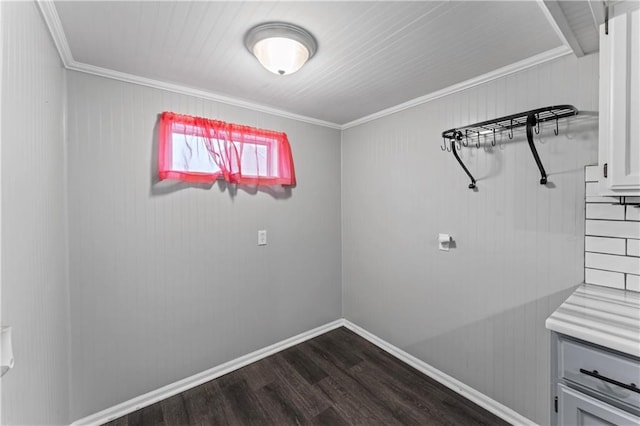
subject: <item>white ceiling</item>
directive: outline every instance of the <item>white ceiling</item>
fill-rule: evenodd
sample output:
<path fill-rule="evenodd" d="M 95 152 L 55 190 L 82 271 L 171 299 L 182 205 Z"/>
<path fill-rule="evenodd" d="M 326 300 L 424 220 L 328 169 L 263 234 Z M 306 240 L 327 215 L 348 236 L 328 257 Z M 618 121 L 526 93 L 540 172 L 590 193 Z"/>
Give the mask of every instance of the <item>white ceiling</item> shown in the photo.
<path fill-rule="evenodd" d="M 106 69 L 196 89 L 336 124 L 341 125 L 526 59 L 563 47 L 566 43 L 541 1 L 347 2 L 241 2 L 55 1 L 54 14 L 44 14 L 51 29 L 58 26 L 64 46 L 57 46 L 77 68 Z M 243 45 L 243 36 L 252 26 L 269 21 L 286 21 L 304 27 L 316 37 L 319 46 L 317 54 L 297 74 L 278 76 L 264 70 Z M 566 10 L 584 14 L 584 9 L 563 5 Z M 587 20 L 578 15 L 574 21 L 583 26 Z M 585 50 L 594 50 L 592 42 Z"/>

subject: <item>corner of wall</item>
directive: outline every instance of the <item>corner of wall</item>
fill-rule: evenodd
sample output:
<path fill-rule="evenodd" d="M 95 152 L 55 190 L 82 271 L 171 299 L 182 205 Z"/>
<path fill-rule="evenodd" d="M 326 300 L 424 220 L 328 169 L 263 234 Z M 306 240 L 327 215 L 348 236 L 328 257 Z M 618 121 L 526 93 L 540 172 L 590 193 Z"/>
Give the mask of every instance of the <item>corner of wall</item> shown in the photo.
<path fill-rule="evenodd" d="M 343 243 L 344 235 L 343 230 L 344 222 L 343 197 L 345 192 L 341 191 L 340 196 L 340 248 L 341 252 L 340 273 L 340 283 L 341 291 L 340 306 L 341 318 L 345 319 L 344 298 L 344 256 L 343 258 L 344 248 Z M 341 189 L 343 184 L 343 171 L 344 165 L 343 146 L 344 140 L 343 138 L 345 129 L 340 130 L 340 175 Z"/>
<path fill-rule="evenodd" d="M 5 424 L 63 424 L 69 422 L 69 327 L 68 308 L 69 286 L 65 237 L 66 215 L 63 151 L 65 78 L 62 64 L 35 2 L 0 2 L 0 87 L 2 106 L 0 112 L 2 151 L 0 178 L 2 202 L 1 216 L 2 278 L 2 322 L 14 327 L 15 368 L 2 379 L 2 409 L 0 420 Z"/>
<path fill-rule="evenodd" d="M 63 218 L 64 222 L 64 250 L 65 262 L 65 284 L 67 306 L 66 317 L 68 337 L 67 342 L 67 350 L 69 355 L 67 358 L 68 369 L 67 385 L 69 398 L 68 405 L 68 413 L 72 412 L 73 403 L 72 382 L 72 343 L 71 302 L 70 282 L 69 221 L 68 171 L 68 72 L 66 68 L 63 71 L 63 108 L 62 112 L 63 118 L 62 122 L 63 154 L 63 194 L 64 198 L 63 202 L 64 208 Z"/>

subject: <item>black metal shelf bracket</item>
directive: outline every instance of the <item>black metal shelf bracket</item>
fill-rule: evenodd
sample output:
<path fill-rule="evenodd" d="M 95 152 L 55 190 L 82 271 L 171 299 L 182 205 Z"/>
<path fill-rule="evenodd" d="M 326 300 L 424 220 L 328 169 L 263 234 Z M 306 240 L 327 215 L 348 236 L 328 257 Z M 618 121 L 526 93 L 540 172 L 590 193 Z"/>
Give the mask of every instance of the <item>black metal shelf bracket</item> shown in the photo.
<path fill-rule="evenodd" d="M 532 130 L 534 130 L 534 126 L 537 126 L 539 130 L 539 121 L 534 114 L 527 115 L 526 128 L 526 133 L 528 144 L 541 175 L 540 184 L 547 184 L 547 175 L 536 148 L 534 143 Z M 539 133 L 538 129 L 535 133 Z"/>
<path fill-rule="evenodd" d="M 467 168 L 460 158 L 455 147 L 456 141 L 462 141 L 462 132 L 457 132 L 454 139 L 451 140 L 451 150 L 455 158 L 468 176 L 470 178 L 471 182 L 468 187 L 470 189 L 476 188 L 476 181 Z"/>
<path fill-rule="evenodd" d="M 477 137 L 475 145 L 478 149 L 481 145 L 480 140 L 482 135 L 493 134 L 493 139 L 490 144 L 495 147 L 496 141 L 495 137 L 496 132 L 507 131 L 509 140 L 514 139 L 513 129 L 526 126 L 526 135 L 528 144 L 541 175 L 540 184 L 544 185 L 548 183 L 547 175 L 534 143 L 533 135 L 541 133 L 540 123 L 555 120 L 554 135 L 559 135 L 558 120 L 577 115 L 579 111 L 573 105 L 558 105 L 545 107 L 481 122 L 459 128 L 455 128 L 442 132 L 442 137 L 450 142 L 450 148 L 443 144 L 443 151 L 451 152 L 471 181 L 468 187 L 476 190 L 476 180 L 461 159 L 457 151 L 469 146 L 468 139 L 469 133 L 475 133 Z M 461 142 L 464 134 L 465 142 Z"/>

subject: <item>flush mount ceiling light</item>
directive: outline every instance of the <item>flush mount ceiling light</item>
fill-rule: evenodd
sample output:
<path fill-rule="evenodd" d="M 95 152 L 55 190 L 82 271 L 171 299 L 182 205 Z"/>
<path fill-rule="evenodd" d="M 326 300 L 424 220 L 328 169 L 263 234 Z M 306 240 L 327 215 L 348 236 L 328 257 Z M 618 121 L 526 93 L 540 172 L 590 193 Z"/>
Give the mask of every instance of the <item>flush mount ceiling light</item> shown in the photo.
<path fill-rule="evenodd" d="M 254 54 L 260 63 L 268 70 L 276 74 L 285 75 L 298 71 L 315 53 L 317 49 L 317 42 L 310 33 L 302 28 L 288 23 L 273 22 L 259 25 L 249 30 L 245 37 L 245 45 L 250 52 Z"/>

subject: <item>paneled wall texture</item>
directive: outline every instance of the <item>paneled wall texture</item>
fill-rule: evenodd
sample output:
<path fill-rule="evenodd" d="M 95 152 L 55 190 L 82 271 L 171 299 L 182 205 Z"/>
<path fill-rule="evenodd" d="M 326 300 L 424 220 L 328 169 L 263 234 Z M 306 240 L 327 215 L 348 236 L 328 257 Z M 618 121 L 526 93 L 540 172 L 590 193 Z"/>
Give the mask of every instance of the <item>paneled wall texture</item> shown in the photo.
<path fill-rule="evenodd" d="M 2 306 L 1 324 L 13 326 L 13 346 L 16 366 L 2 378 L 2 415 L 0 423 L 4 425 L 69 424 L 69 311 L 67 278 L 65 156 L 63 132 L 65 87 L 64 71 L 56 49 L 41 18 L 36 4 L 32 2 L 0 2 L 2 52 L 1 161 L 2 256 L 1 260 Z"/>
<path fill-rule="evenodd" d="M 585 168 L 586 194 L 585 255 L 585 282 L 610 287 L 640 292 L 640 197 L 604 197 L 598 196 L 598 166 L 589 166 Z"/>
<path fill-rule="evenodd" d="M 2 424 L 65 424 L 339 318 L 344 317 L 538 423 L 548 424 L 549 336 L 543 321 L 585 277 L 585 165 L 597 163 L 598 56 L 568 56 L 341 131 L 215 102 L 62 69 L 58 56 L 34 3 L 0 3 L 2 47 L 2 208 L 2 323 L 14 326 L 16 367 L 2 379 Z M 299 183 L 293 190 L 279 192 L 231 188 L 219 182 L 206 186 L 156 182 L 156 118 L 166 110 L 283 131 L 289 135 Z M 544 124 L 536 142 L 551 183 L 543 187 L 522 130 L 511 140 L 499 133 L 495 148 L 486 139 L 480 149 L 463 147 L 461 156 L 478 180 L 478 191 L 469 191 L 467 178 L 450 153 L 440 150 L 442 130 L 538 107 L 566 103 L 576 105 L 581 114 L 560 123 L 560 136 L 553 136 L 554 123 Z M 604 207 L 587 203 L 587 279 L 600 280 L 605 269 L 620 287 L 637 288 L 637 270 L 615 262 L 637 262 L 639 235 L 605 233 L 639 223 L 635 209 Z M 455 244 L 448 253 L 437 249 L 437 233 L 451 233 Z M 268 230 L 268 246 L 257 247 L 257 230 Z"/>
<path fill-rule="evenodd" d="M 69 235 L 72 338 L 72 418 L 77 419 L 339 318 L 341 313 L 340 131 L 191 97 L 74 72 L 68 72 L 68 96 Z M 297 187 L 283 194 L 234 190 L 216 182 L 211 188 L 157 183 L 155 179 L 156 149 L 155 127 L 159 113 L 166 110 L 287 132 L 297 171 Z M 257 230 L 268 230 L 268 246 L 257 247 Z"/>
<path fill-rule="evenodd" d="M 545 319 L 583 279 L 584 207 L 584 165 L 597 163 L 598 58 L 597 54 L 579 59 L 569 56 L 528 69 L 344 131 L 342 148 L 343 270 L 343 315 L 349 320 L 538 423 L 549 424 L 549 335 L 544 326 Z M 497 147 L 463 148 L 462 157 L 478 180 L 478 192 L 467 189 L 468 179 L 451 154 L 441 150 L 443 130 L 543 106 L 571 103 L 581 111 L 579 116 L 559 122 L 560 137 L 553 134 L 555 123 L 546 123 L 535 140 L 551 183 L 544 187 L 522 129 L 510 141 L 505 133 L 497 136 Z M 456 247 L 447 252 L 438 250 L 437 233 L 451 233 Z"/>

